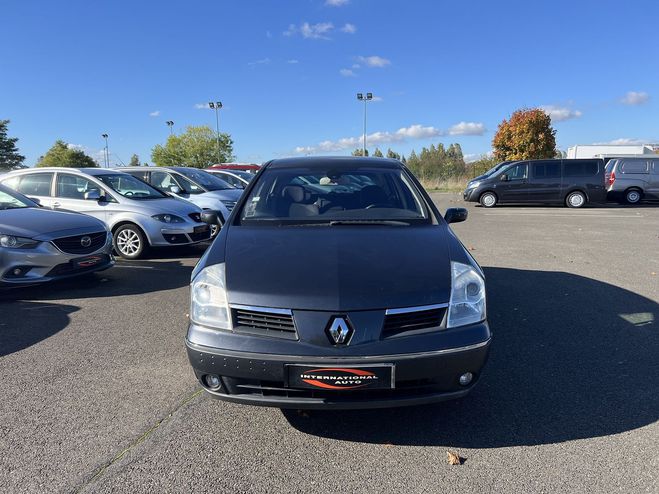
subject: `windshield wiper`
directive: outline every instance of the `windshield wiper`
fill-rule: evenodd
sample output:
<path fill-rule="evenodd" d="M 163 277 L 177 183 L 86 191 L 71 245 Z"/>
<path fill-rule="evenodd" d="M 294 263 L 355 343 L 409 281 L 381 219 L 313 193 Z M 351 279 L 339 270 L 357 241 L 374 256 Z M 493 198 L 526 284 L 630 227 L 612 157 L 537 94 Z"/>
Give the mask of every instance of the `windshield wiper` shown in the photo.
<path fill-rule="evenodd" d="M 391 220 L 334 220 L 329 223 L 330 226 L 354 225 L 387 226 L 409 226 L 409 223 L 403 221 Z"/>

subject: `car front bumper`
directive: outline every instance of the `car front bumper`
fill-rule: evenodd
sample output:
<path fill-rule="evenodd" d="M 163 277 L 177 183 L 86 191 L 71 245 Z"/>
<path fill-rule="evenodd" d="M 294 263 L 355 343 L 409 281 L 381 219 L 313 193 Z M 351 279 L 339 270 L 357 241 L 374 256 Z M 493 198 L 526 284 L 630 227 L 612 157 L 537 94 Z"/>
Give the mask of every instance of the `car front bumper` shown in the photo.
<path fill-rule="evenodd" d="M 491 340 L 487 322 L 472 326 L 472 334 L 484 339 L 460 346 L 397 354 L 337 356 L 336 348 L 321 355 L 309 356 L 292 353 L 288 354 L 256 353 L 210 347 L 190 341 L 190 331 L 186 343 L 188 357 L 198 379 L 206 391 L 216 398 L 237 403 L 284 408 L 311 409 L 341 409 L 378 408 L 419 405 L 460 398 L 468 394 L 478 381 L 481 371 L 487 360 Z M 392 364 L 395 370 L 394 388 L 390 389 L 352 390 L 314 390 L 289 387 L 288 368 L 290 364 L 317 366 L 348 367 L 367 367 L 382 364 Z M 221 386 L 215 389 L 210 388 L 204 378 L 208 375 L 220 376 Z M 467 372 L 473 373 L 473 380 L 466 387 L 460 384 L 459 377 Z M 297 342 L 293 341 L 289 343 L 293 350 Z M 191 328 L 193 334 L 196 328 L 193 324 Z"/>
<path fill-rule="evenodd" d="M 189 224 L 183 224 L 179 226 L 176 224 L 167 225 L 160 223 L 153 228 L 145 229 L 149 239 L 149 245 L 155 246 L 188 245 L 210 240 L 211 236 L 211 231 L 210 226 L 205 223 Z"/>
<path fill-rule="evenodd" d="M 478 200 L 478 194 L 476 193 L 477 187 L 473 187 L 475 188 L 469 188 L 464 190 L 463 195 L 463 200 L 469 202 L 477 202 Z"/>
<path fill-rule="evenodd" d="M 0 248 L 0 287 L 12 287 L 27 286 L 72 277 L 87 273 L 104 270 L 113 266 L 115 262 L 112 253 L 112 236 L 108 235 L 105 245 L 94 252 L 87 254 L 74 254 L 64 253 L 49 242 L 44 241 L 34 248 L 30 249 L 16 249 Z M 21 272 L 17 275 L 13 272 L 17 269 Z"/>

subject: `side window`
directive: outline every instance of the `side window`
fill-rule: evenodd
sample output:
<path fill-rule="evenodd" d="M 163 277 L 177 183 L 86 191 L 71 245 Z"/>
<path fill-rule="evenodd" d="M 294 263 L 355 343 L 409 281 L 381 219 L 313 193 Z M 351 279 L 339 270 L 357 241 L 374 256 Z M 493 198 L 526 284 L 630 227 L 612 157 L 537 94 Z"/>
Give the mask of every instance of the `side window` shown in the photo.
<path fill-rule="evenodd" d="M 597 175 L 599 168 L 599 162 L 596 160 L 581 160 L 577 161 L 567 160 L 563 160 L 564 166 L 564 175 L 567 177 L 591 177 Z"/>
<path fill-rule="evenodd" d="M 521 163 L 516 165 L 515 165 L 508 169 L 505 173 L 508 177 L 509 180 L 522 180 L 527 178 L 527 174 L 528 164 L 526 163 Z"/>
<path fill-rule="evenodd" d="M 648 173 L 648 161 L 624 161 L 621 167 L 621 171 L 623 174 L 646 173 Z"/>
<path fill-rule="evenodd" d="M 88 179 L 79 176 L 61 173 L 58 173 L 56 181 L 56 196 L 61 198 L 76 199 L 84 200 L 86 191 L 94 190 L 101 192 L 99 187 Z"/>
<path fill-rule="evenodd" d="M 175 181 L 172 175 L 166 172 L 162 171 L 152 171 L 150 174 L 149 183 L 156 188 L 163 191 L 171 191 L 171 188 L 175 186 L 180 188 L 179 184 Z"/>
<path fill-rule="evenodd" d="M 560 178 L 560 161 L 540 161 L 542 162 L 533 163 L 533 178 Z"/>
<path fill-rule="evenodd" d="M 51 187 L 53 179 L 53 173 L 33 173 L 21 176 L 20 181 L 16 190 L 21 193 L 28 196 L 40 196 L 45 197 L 51 195 Z"/>
<path fill-rule="evenodd" d="M 654 175 L 659 175 L 659 160 L 652 160 L 651 165 L 652 163 L 651 169 L 651 173 L 656 174 Z"/>

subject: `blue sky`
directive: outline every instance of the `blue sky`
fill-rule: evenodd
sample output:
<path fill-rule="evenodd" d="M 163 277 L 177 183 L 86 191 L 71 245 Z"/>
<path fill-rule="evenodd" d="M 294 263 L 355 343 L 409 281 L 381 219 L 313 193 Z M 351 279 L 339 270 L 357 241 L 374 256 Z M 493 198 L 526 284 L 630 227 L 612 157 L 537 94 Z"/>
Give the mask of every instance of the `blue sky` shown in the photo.
<path fill-rule="evenodd" d="M 20 138 L 19 147 L 31 166 L 59 137 L 99 158 L 103 132 L 108 133 L 112 162 L 127 161 L 134 152 L 148 162 L 153 145 L 164 142 L 169 132 L 165 122 L 173 119 L 177 133 L 189 125 L 216 125 L 213 111 L 195 106 L 213 100 L 223 101 L 219 127 L 232 135 L 238 160 L 259 162 L 275 157 L 298 154 L 346 154 L 360 144 L 363 106 L 354 97 L 358 91 L 374 93 L 378 99 L 367 106 L 370 142 L 405 153 L 437 142 L 459 142 L 468 156 L 487 152 L 498 123 L 519 107 L 545 106 L 552 111 L 559 146 L 626 140 L 659 142 L 659 66 L 657 62 L 659 3 L 648 1 L 536 1 L 350 0 L 130 1 L 95 2 L 74 0 L 64 2 L 5 0 L 2 7 L 0 59 L 0 119 L 11 119 L 10 134 Z"/>

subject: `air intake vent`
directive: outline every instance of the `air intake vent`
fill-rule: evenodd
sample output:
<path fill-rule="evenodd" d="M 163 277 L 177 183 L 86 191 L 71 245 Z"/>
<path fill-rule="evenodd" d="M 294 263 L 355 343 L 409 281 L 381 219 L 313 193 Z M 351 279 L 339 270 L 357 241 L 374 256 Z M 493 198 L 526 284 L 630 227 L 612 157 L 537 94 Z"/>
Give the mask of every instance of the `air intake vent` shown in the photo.
<path fill-rule="evenodd" d="M 387 311 L 385 318 L 382 334 L 383 337 L 389 337 L 402 334 L 408 332 L 432 328 L 440 326 L 444 317 L 446 310 L 446 305 L 427 306 L 414 308 L 398 309 L 391 309 Z"/>
<path fill-rule="evenodd" d="M 297 339 L 297 335 L 291 310 L 283 309 L 262 308 L 241 306 L 234 306 L 232 309 L 234 328 L 235 331 L 273 337 L 292 339 Z"/>

